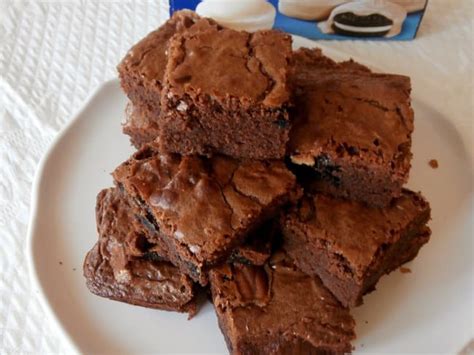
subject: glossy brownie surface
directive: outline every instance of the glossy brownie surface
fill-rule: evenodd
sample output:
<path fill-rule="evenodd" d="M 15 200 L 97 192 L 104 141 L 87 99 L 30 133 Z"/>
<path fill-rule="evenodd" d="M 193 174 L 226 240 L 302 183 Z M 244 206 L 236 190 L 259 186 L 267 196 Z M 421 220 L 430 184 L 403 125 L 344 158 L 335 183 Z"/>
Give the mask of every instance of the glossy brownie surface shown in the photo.
<path fill-rule="evenodd" d="M 125 112 L 125 121 L 122 126 L 123 133 L 130 137 L 130 143 L 138 149 L 146 144 L 154 141 L 159 135 L 160 131 L 157 120 L 155 119 L 145 111 L 142 111 L 140 105 L 133 105 L 130 101 L 127 105 Z"/>
<path fill-rule="evenodd" d="M 195 297 L 195 288 L 190 278 L 183 274 L 169 262 L 157 256 L 151 247 L 146 241 L 145 234 L 140 225 L 136 220 L 131 207 L 126 198 L 115 187 L 101 191 L 98 196 L 96 212 L 99 240 L 86 257 L 84 265 L 84 273 L 87 285 L 91 292 L 98 295 L 119 301 L 152 308 L 188 312 L 192 315 L 196 312 Z"/>
<path fill-rule="evenodd" d="M 337 63 L 321 55 L 319 51 L 301 50 L 295 54 L 295 68 L 296 104 L 294 125 L 290 135 L 289 152 L 293 163 L 313 167 L 320 177 L 319 190 L 340 197 L 362 201 L 375 206 L 383 206 L 389 203 L 392 198 L 399 196 L 403 184 L 407 181 L 410 168 L 411 154 L 411 136 L 413 129 L 413 113 L 410 103 L 411 86 L 409 77 L 397 75 L 371 73 L 368 69 L 352 61 Z"/>
<path fill-rule="evenodd" d="M 161 244 L 170 250 L 170 260 L 176 265 L 181 265 L 183 270 L 202 283 L 206 283 L 206 278 L 202 270 L 205 265 L 211 265 L 229 256 L 230 252 L 245 240 L 249 233 L 277 212 L 278 208 L 289 201 L 296 188 L 295 178 L 281 161 L 252 161 L 242 162 L 223 156 L 216 156 L 210 159 L 196 156 L 183 156 L 160 153 L 155 146 L 147 145 L 116 169 L 113 175 L 116 181 L 136 203 L 147 212 L 146 216 L 155 227 L 161 239 Z"/>
<path fill-rule="evenodd" d="M 117 67 L 122 88 L 131 101 L 129 105 L 129 112 L 126 123 L 123 127 L 123 132 L 131 137 L 132 144 L 138 147 L 157 138 L 159 132 L 158 128 L 159 118 L 161 112 L 160 103 L 164 74 L 168 58 L 167 54 L 169 41 L 173 35 L 186 31 L 191 27 L 198 29 L 217 25 L 213 20 L 201 18 L 192 11 L 184 10 L 174 13 L 172 17 L 156 30 L 150 33 L 130 49 Z"/>
<path fill-rule="evenodd" d="M 235 264 L 226 264 L 210 271 L 210 282 L 213 300 L 218 317 L 219 325 L 224 335 L 231 354 L 340 354 L 351 351 L 350 341 L 354 338 L 354 322 L 347 309 L 343 307 L 322 284 L 320 280 L 306 275 L 297 269 L 283 253 L 277 253 L 263 266 Z"/>
<path fill-rule="evenodd" d="M 305 196 L 293 210 L 282 219 L 283 231 L 285 239 L 285 248 L 302 270 L 310 274 L 319 275 L 325 284 L 345 305 L 352 306 L 360 304 L 364 293 L 370 291 L 381 276 L 389 272 L 415 257 L 420 249 L 429 239 L 430 231 L 426 224 L 430 218 L 430 206 L 421 195 L 404 189 L 402 195 L 385 208 L 369 208 L 360 203 L 340 200 L 322 195 L 314 196 Z"/>
<path fill-rule="evenodd" d="M 288 62 L 291 55 L 291 37 L 277 31 L 262 31 L 251 33 L 216 27 L 212 27 L 205 31 L 197 31 L 193 28 L 179 36 L 174 37 L 170 42 L 169 57 L 166 72 L 166 90 L 167 96 L 180 96 L 187 95 L 194 99 L 204 95 L 226 107 L 236 103 L 237 108 L 248 108 L 257 104 L 267 107 L 279 108 L 288 103 L 290 94 L 287 85 L 287 75 Z M 166 96 L 163 101 L 168 102 Z"/>
<path fill-rule="evenodd" d="M 150 33 L 131 48 L 118 66 L 119 75 L 122 81 L 129 77 L 137 81 L 129 84 L 123 81 L 122 83 L 127 94 L 129 90 L 129 86 L 153 86 L 161 90 L 165 70 L 167 62 L 167 55 L 168 43 L 171 37 L 177 33 L 185 31 L 197 23 L 199 27 L 210 25 L 212 21 L 205 19 L 201 19 L 198 15 L 193 12 L 184 10 L 176 12 L 171 18 L 156 30 Z"/>
<path fill-rule="evenodd" d="M 163 112 L 160 122 L 162 133 L 161 146 L 164 151 L 185 154 L 196 154 L 210 155 L 218 153 L 238 158 L 267 159 L 275 159 L 284 157 L 290 126 L 290 122 L 287 110 L 290 104 L 290 94 L 288 80 L 291 55 L 291 37 L 277 31 L 262 31 L 250 33 L 217 27 L 196 31 L 194 26 L 186 32 L 171 38 L 169 49 L 169 55 L 161 104 Z"/>

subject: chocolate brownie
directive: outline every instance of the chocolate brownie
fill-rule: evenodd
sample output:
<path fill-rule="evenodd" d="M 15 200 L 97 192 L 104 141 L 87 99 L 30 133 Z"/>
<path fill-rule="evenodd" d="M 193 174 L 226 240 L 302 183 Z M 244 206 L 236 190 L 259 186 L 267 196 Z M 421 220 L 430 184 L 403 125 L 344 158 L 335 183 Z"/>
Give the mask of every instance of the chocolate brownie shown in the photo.
<path fill-rule="evenodd" d="M 144 217 L 155 229 L 159 245 L 167 250 L 165 257 L 193 279 L 204 285 L 207 283 L 207 268 L 228 257 L 234 248 L 241 244 L 251 232 L 277 212 L 279 208 L 293 198 L 297 190 L 295 178 L 282 161 L 251 161 L 241 162 L 225 156 L 216 156 L 209 158 L 161 153 L 154 145 L 147 145 L 118 167 L 113 174 L 115 181 L 145 213 Z"/>
<path fill-rule="evenodd" d="M 410 102 L 410 79 L 406 76 L 373 73 L 352 62 L 347 62 L 334 66 L 331 61 L 318 59 L 315 54 L 313 65 L 306 55 L 295 55 L 296 67 L 296 102 L 294 126 L 290 135 L 289 152 L 292 162 L 301 167 L 299 176 L 308 176 L 315 172 L 309 179 L 313 189 L 339 197 L 361 201 L 372 206 L 385 206 L 394 198 L 399 197 L 403 185 L 408 179 L 411 157 L 411 135 L 413 131 L 413 113 Z"/>
<path fill-rule="evenodd" d="M 276 232 L 277 220 L 271 219 L 255 230 L 248 235 L 243 243 L 232 250 L 226 262 L 237 262 L 256 265 L 262 265 L 268 260 L 275 245 L 281 245 L 281 237 Z M 144 242 L 148 249 L 148 255 L 153 254 L 164 257 L 165 259 L 169 257 L 169 251 L 162 239 L 153 223 L 151 222 L 152 218 L 148 214 L 146 210 L 134 204 L 133 209 L 136 220 L 141 223 L 144 230 L 147 230 Z"/>
<path fill-rule="evenodd" d="M 122 88 L 136 108 L 140 110 L 141 114 L 132 116 L 124 127 L 124 133 L 131 135 L 133 144 L 137 145 L 156 137 L 156 126 L 160 112 L 160 100 L 164 73 L 167 61 L 167 51 L 169 39 L 174 35 L 194 26 L 198 29 L 217 25 L 213 20 L 201 18 L 192 11 L 184 10 L 173 13 L 172 17 L 160 27 L 149 34 L 130 49 L 117 68 Z M 151 126 L 153 130 L 140 132 L 142 127 L 144 131 Z"/>
<path fill-rule="evenodd" d="M 428 203 L 420 194 L 404 189 L 400 197 L 384 208 L 369 208 L 360 203 L 335 199 L 322 195 L 304 197 L 294 209 L 282 218 L 282 226 L 284 237 L 284 248 L 306 274 L 319 276 L 327 288 L 346 306 L 356 306 L 362 304 L 362 296 L 375 288 L 375 285 L 382 275 L 390 272 L 414 258 L 422 246 L 428 242 L 431 233 L 426 224 L 430 218 L 430 208 Z"/>
<path fill-rule="evenodd" d="M 290 128 L 290 123 L 287 109 L 290 103 L 290 96 L 288 80 L 291 56 L 291 36 L 273 30 L 250 33 L 215 27 L 197 32 L 194 27 L 186 32 L 175 36 L 170 40 L 168 61 L 165 76 L 165 83 L 161 103 L 163 115 L 160 119 L 161 137 L 161 147 L 164 151 L 188 155 L 193 154 L 209 155 L 219 153 L 237 158 L 270 159 L 283 158 Z"/>
<path fill-rule="evenodd" d="M 148 247 L 144 234 L 137 223 L 131 207 L 125 197 L 121 195 L 117 189 L 112 188 L 101 191 L 98 196 L 96 212 L 99 240 L 93 248 L 86 256 L 84 264 L 84 274 L 87 286 L 91 292 L 97 295 L 119 301 L 141 306 L 173 311 L 188 312 L 191 316 L 196 312 L 195 287 L 190 278 L 183 274 L 169 262 L 159 257 Z"/>
<path fill-rule="evenodd" d="M 352 348 L 350 342 L 355 338 L 354 329 L 355 323 L 348 310 L 341 305 L 323 285 L 319 279 L 308 276 L 296 268 L 289 258 L 281 253 L 277 253 L 263 266 L 245 265 L 236 263 L 222 265 L 210 271 L 210 282 L 213 301 L 216 311 L 220 328 L 224 335 L 230 354 L 341 354 L 350 352 Z"/>

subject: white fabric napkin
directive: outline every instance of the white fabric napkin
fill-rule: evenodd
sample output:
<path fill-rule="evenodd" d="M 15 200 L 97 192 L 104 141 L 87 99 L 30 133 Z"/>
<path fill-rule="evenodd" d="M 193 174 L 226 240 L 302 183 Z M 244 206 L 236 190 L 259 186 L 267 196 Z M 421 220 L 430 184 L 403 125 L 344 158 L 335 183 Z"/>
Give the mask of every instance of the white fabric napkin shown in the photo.
<path fill-rule="evenodd" d="M 31 287 L 24 253 L 32 181 L 38 162 L 53 138 L 83 103 L 88 94 L 104 81 L 116 76 L 115 67 L 128 48 L 167 17 L 167 1 L 78 1 L 27 2 L 16 0 L 0 0 L 0 234 L 1 238 L 0 257 L 0 353 L 63 353 L 68 351 L 67 344 L 56 333 L 40 306 L 36 291 Z M 417 39 L 411 42 L 364 42 L 358 41 L 328 42 L 324 44 L 378 64 L 383 70 L 412 76 L 414 89 L 431 103 L 435 109 L 450 118 L 472 156 L 473 86 L 473 36 L 472 32 L 473 2 L 469 0 L 461 1 L 431 0 Z"/>

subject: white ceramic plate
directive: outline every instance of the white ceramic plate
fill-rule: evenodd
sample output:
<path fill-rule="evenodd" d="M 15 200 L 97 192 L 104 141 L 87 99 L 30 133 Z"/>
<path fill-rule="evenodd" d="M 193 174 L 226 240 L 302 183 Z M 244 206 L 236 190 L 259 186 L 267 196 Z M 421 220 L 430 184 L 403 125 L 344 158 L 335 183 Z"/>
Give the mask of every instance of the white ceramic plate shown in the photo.
<path fill-rule="evenodd" d="M 107 300 L 93 295 L 87 290 L 82 274 L 83 257 L 97 240 L 94 209 L 96 195 L 101 189 L 113 185 L 109 173 L 132 153 L 128 138 L 120 132 L 126 100 L 117 80 L 104 84 L 92 95 L 83 108 L 56 140 L 40 164 L 33 187 L 32 210 L 29 233 L 28 255 L 32 279 L 48 312 L 75 351 L 93 353 L 227 353 L 225 343 L 219 330 L 212 306 L 208 302 L 192 321 L 186 321 L 186 315 L 142 308 Z M 414 160 L 409 186 L 416 190 L 422 190 L 431 203 L 433 211 L 432 240 L 421 251 L 417 259 L 408 265 L 412 272 L 406 274 L 396 271 L 380 280 L 377 291 L 365 297 L 365 304 L 353 311 L 357 324 L 356 351 L 372 353 L 450 353 L 459 351 L 473 335 L 472 325 L 473 287 L 472 239 L 473 220 L 472 169 L 469 158 L 453 125 L 414 92 L 413 104 L 416 115 L 416 128 L 413 139 Z M 347 55 L 326 50 L 326 54 L 338 60 L 347 59 Z M 439 169 L 433 170 L 427 163 L 432 158 L 438 159 Z M 313 46 L 314 42 L 296 38 L 296 45 Z"/>

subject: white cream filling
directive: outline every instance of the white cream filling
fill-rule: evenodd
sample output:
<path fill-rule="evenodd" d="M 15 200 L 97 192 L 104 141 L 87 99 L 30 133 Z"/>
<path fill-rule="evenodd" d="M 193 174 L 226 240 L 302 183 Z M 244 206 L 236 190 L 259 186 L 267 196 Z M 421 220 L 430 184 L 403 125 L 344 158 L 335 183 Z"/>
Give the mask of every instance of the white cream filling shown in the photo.
<path fill-rule="evenodd" d="M 306 20 L 320 20 L 325 19 L 329 17 L 331 11 L 337 6 L 347 1 L 348 0 L 328 0 L 324 1 L 304 0 L 303 1 L 299 0 L 279 0 L 279 11 L 286 16 Z"/>
<path fill-rule="evenodd" d="M 200 16 L 213 18 L 221 25 L 238 30 L 255 31 L 265 29 L 272 29 L 276 15 L 276 9 L 270 3 L 265 0 L 205 0 L 197 5 L 196 11 Z"/>
<path fill-rule="evenodd" d="M 404 8 L 389 1 L 385 0 L 358 0 L 341 5 L 335 8 L 331 13 L 327 21 L 319 22 L 318 26 L 323 33 L 334 33 L 332 26 L 335 22 L 334 19 L 337 15 L 350 12 L 358 16 L 368 16 L 372 14 L 378 14 L 392 20 L 393 24 L 388 28 L 389 32 L 384 36 L 388 37 L 392 37 L 397 35 L 401 32 L 402 26 L 407 14 Z M 350 28 L 349 26 L 345 25 L 347 31 L 354 31 L 370 33 L 373 32 L 386 30 L 388 26 L 384 26 L 381 30 L 378 28 L 365 28 L 365 31 L 357 27 Z M 336 26 L 342 29 L 341 24 L 337 24 Z"/>
<path fill-rule="evenodd" d="M 336 27 L 346 31 L 352 32 L 369 33 L 375 33 L 388 31 L 391 29 L 392 25 L 383 26 L 371 27 L 361 27 L 342 24 L 335 21 L 334 24 Z"/>

